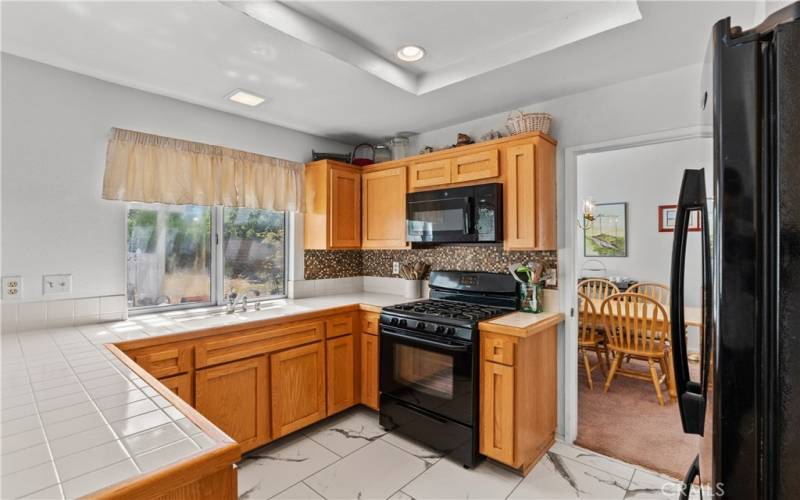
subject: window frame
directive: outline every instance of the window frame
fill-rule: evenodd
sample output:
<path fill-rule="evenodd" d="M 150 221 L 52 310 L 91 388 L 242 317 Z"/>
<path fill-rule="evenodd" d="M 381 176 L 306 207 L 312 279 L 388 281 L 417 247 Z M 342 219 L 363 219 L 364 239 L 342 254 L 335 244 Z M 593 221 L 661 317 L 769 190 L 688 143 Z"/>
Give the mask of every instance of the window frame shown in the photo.
<path fill-rule="evenodd" d="M 224 264 L 223 247 L 224 243 L 223 224 L 223 206 L 210 206 L 211 214 L 211 232 L 210 237 L 211 261 L 209 266 L 210 276 L 210 291 L 211 301 L 176 304 L 161 306 L 144 306 L 136 307 L 126 306 L 130 316 L 164 312 L 210 308 L 219 308 L 227 304 L 224 294 Z M 278 296 L 272 296 L 260 298 L 248 297 L 248 303 L 258 302 L 262 303 L 283 300 L 288 297 L 288 287 L 290 266 L 291 244 L 290 217 L 288 212 L 284 210 L 284 267 L 283 294 Z M 126 204 L 126 213 L 124 229 L 125 243 L 125 269 L 126 291 L 128 282 L 127 259 L 128 237 L 128 219 L 127 214 L 132 205 L 149 206 L 161 204 L 157 203 L 149 203 L 138 202 Z"/>

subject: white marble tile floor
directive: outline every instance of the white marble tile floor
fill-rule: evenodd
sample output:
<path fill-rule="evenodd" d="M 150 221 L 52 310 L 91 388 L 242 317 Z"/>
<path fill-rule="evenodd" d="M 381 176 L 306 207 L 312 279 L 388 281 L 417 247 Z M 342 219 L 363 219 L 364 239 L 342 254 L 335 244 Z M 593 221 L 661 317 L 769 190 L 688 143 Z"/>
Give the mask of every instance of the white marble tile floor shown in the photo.
<path fill-rule="evenodd" d="M 307 429 L 247 454 L 240 464 L 239 477 L 240 500 L 279 499 L 354 499 L 431 500 L 460 499 L 587 499 L 610 500 L 645 499 L 677 499 L 679 486 L 676 480 L 558 441 L 525 479 L 496 462 L 485 460 L 474 469 L 468 470 L 421 444 L 398 435 L 386 432 L 379 426 L 376 412 L 360 407 L 342 413 Z"/>

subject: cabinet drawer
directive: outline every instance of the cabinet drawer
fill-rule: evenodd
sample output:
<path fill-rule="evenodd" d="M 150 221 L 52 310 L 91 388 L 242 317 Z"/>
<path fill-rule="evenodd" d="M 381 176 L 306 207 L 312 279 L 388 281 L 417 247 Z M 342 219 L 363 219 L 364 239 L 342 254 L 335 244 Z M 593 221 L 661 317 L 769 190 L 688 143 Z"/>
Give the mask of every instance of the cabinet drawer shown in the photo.
<path fill-rule="evenodd" d="M 452 162 L 451 182 L 464 182 L 496 177 L 499 177 L 498 150 L 490 150 L 468 155 L 457 157 Z"/>
<path fill-rule="evenodd" d="M 191 357 L 192 347 L 164 346 L 160 346 L 156 348 L 151 348 L 133 353 L 133 357 L 137 364 L 138 364 L 150 374 L 157 378 L 167 377 L 187 372 L 191 369 L 192 362 Z"/>
<path fill-rule="evenodd" d="M 350 314 L 345 314 L 334 316 L 327 320 L 326 338 L 332 338 L 354 333 L 355 329 L 355 314 L 349 313 Z"/>
<path fill-rule="evenodd" d="M 367 312 L 361 312 L 361 331 L 364 333 L 368 333 L 374 335 L 378 335 L 379 331 L 379 313 Z"/>
<path fill-rule="evenodd" d="M 305 321 L 258 329 L 217 337 L 198 343 L 196 349 L 196 367 L 200 368 L 245 358 L 256 355 L 288 348 L 324 339 L 325 325 L 324 321 Z"/>
<path fill-rule="evenodd" d="M 513 366 L 515 361 L 515 353 L 516 343 L 513 339 L 503 336 L 485 333 L 482 337 L 482 349 L 483 353 L 482 358 L 487 361 Z"/>
<path fill-rule="evenodd" d="M 444 159 L 442 160 L 437 160 L 412 164 L 410 168 L 409 185 L 411 189 L 447 184 L 451 182 L 451 159 Z"/>

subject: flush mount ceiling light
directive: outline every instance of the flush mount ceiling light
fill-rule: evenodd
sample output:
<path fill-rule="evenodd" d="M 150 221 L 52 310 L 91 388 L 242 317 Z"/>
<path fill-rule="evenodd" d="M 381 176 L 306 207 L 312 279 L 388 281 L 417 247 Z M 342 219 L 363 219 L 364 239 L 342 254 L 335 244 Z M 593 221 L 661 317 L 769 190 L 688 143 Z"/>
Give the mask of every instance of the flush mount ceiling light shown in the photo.
<path fill-rule="evenodd" d="M 241 89 L 237 89 L 227 95 L 227 98 L 232 101 L 249 106 L 253 107 L 257 106 L 261 104 L 265 101 L 265 98 L 256 94 Z"/>
<path fill-rule="evenodd" d="M 415 62 L 421 60 L 425 55 L 424 49 L 418 46 L 414 45 L 408 45 L 401 47 L 397 50 L 396 55 L 400 60 L 407 62 Z"/>

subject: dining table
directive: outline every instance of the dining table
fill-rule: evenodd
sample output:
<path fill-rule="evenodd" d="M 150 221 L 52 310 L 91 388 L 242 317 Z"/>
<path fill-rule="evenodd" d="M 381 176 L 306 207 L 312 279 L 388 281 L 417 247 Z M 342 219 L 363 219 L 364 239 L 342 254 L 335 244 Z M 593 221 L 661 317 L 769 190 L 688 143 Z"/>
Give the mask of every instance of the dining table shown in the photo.
<path fill-rule="evenodd" d="M 703 311 L 701 307 L 684 306 L 684 323 L 686 327 L 694 327 L 699 329 L 701 339 L 703 332 Z M 671 400 L 677 397 L 673 368 L 670 355 L 670 361 L 668 364 L 667 384 Z M 604 299 L 594 298 L 589 299 L 592 303 L 596 312 L 596 320 L 598 325 L 604 325 L 604 316 L 601 306 Z M 636 312 L 637 316 L 651 317 L 654 315 L 655 307 L 652 303 L 643 304 L 639 303 Z M 664 306 L 667 314 L 670 315 L 670 307 Z M 633 308 L 629 309 L 633 312 Z"/>

